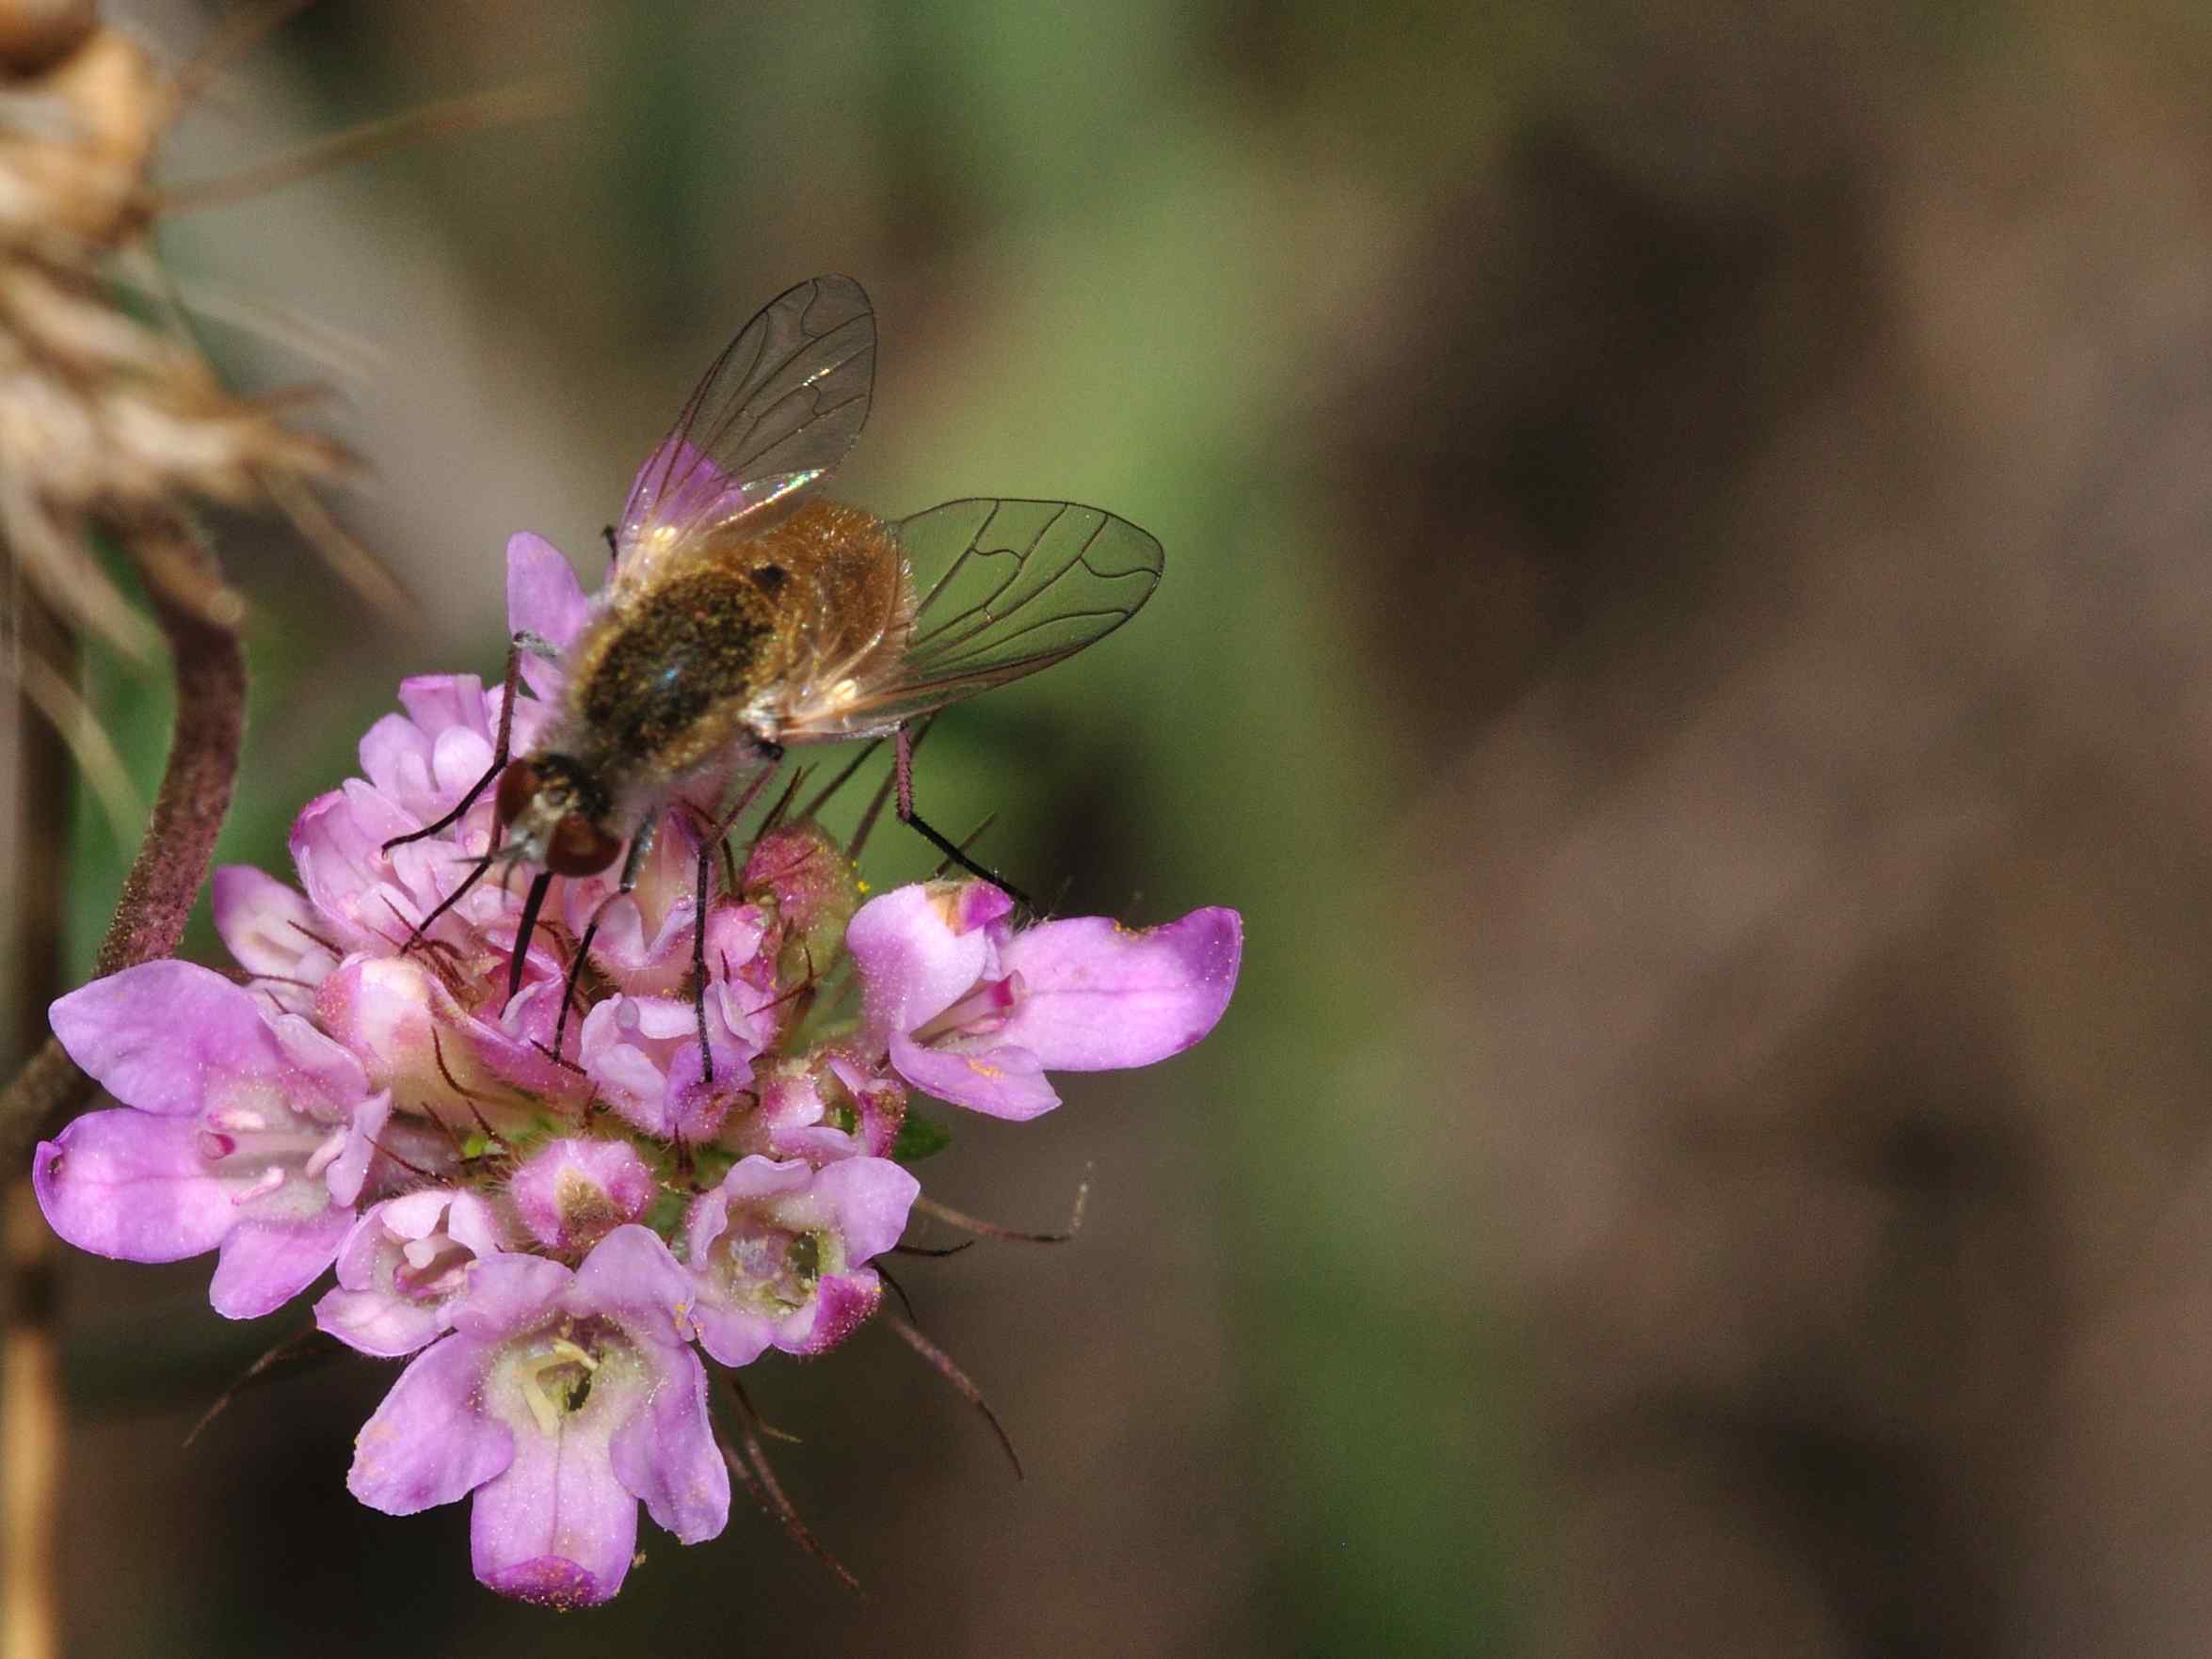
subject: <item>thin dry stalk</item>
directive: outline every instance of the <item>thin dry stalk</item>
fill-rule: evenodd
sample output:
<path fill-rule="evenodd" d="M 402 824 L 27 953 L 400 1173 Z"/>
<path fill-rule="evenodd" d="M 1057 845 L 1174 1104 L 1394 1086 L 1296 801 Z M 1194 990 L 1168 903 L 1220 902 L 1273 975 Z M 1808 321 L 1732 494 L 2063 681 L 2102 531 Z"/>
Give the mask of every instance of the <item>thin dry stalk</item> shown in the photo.
<path fill-rule="evenodd" d="M 913 1204 L 913 1209 L 947 1224 L 981 1236 L 1017 1242 L 1056 1244 L 1070 1241 L 1080 1233 L 1087 1205 L 1089 1180 L 1087 1176 L 1079 1186 L 1066 1227 L 1060 1232 L 1030 1232 L 1012 1229 L 976 1218 L 933 1200 L 918 1196 Z"/>
<path fill-rule="evenodd" d="M 56 1530 L 63 1474 L 66 1427 L 61 1405 L 58 1344 L 51 1311 L 54 1243 L 26 1180 L 15 1180 L 5 1188 L 4 1239 L 13 1297 L 0 1358 L 0 1659 L 50 1659 L 60 1651 L 56 1557 Z"/>
<path fill-rule="evenodd" d="M 739 1381 L 732 1376 L 726 1378 L 738 1408 L 742 1458 L 717 1428 L 716 1444 L 731 1472 L 763 1510 L 777 1521 L 794 1542 L 830 1570 L 849 1590 L 858 1593 L 860 1583 L 807 1526 L 777 1478 L 760 1439 L 763 1424 Z"/>
<path fill-rule="evenodd" d="M 67 1452 L 66 1418 L 59 1382 L 56 1241 L 42 1222 L 26 1172 L 19 1161 L 0 1185 L 0 1258 L 5 1264 L 5 1330 L 0 1334 L 0 1653 L 7 1659 L 49 1659 L 58 1651 L 57 1535 Z M 69 808 L 70 757 L 56 729 L 36 718 L 29 686 L 19 680 L 17 697 L 18 892 L 9 947 L 15 966 L 15 1000 L 6 1039 L 14 1054 L 28 1052 L 44 1035 L 43 1010 L 60 986 L 62 875 Z M 16 646 L 56 666 L 74 665 L 74 641 L 48 609 L 35 601 L 18 606 Z"/>
<path fill-rule="evenodd" d="M 1026 1479 L 1021 1460 L 1007 1429 L 986 1399 L 979 1387 L 952 1358 L 906 1319 L 884 1311 L 878 1316 L 980 1413 L 997 1439 L 1012 1467 L 1017 1480 Z"/>

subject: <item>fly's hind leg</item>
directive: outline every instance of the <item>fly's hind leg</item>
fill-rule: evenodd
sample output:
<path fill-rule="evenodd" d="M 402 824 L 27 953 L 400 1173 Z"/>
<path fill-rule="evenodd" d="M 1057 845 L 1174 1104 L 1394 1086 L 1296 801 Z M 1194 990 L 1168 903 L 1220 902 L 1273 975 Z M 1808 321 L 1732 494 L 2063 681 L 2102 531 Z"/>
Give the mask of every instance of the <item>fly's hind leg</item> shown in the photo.
<path fill-rule="evenodd" d="M 700 837 L 696 875 L 693 952 L 693 997 L 696 1029 L 700 1047 L 702 1080 L 711 1084 L 714 1076 L 706 1010 L 706 992 L 709 981 L 705 950 L 706 921 L 713 893 L 714 851 L 725 844 L 738 819 L 748 809 L 778 771 L 785 752 L 780 744 L 763 742 L 757 746 L 762 763 L 739 794 L 735 802 L 717 821 L 699 814 Z"/>
<path fill-rule="evenodd" d="M 647 818 L 633 836 L 618 874 L 617 888 L 594 911 L 586 924 L 566 975 L 553 1048 L 553 1057 L 557 1062 L 563 1051 L 565 1030 L 580 980 L 606 909 L 620 898 L 633 892 L 640 880 L 643 865 L 655 840 L 659 824 L 658 818 Z M 527 932 L 519 935 L 510 972 L 510 997 L 519 987 Z"/>
<path fill-rule="evenodd" d="M 1018 903 L 1034 914 L 1037 907 L 1028 895 L 999 873 L 972 860 L 964 850 L 920 817 L 914 806 L 913 772 L 914 740 L 907 726 L 902 725 L 896 732 L 894 758 L 895 811 L 899 821 L 914 829 L 946 856 L 947 860 L 971 874 L 1001 888 Z"/>

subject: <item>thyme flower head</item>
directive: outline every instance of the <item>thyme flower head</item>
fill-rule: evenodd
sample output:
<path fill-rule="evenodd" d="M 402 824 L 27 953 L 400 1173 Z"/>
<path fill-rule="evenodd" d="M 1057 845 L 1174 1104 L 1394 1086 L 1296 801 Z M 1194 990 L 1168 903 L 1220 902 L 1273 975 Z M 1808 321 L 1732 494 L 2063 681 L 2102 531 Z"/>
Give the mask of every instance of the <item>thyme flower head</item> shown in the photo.
<path fill-rule="evenodd" d="M 1207 908 L 1148 931 L 1093 917 L 1018 926 L 1006 895 L 983 881 L 918 883 L 866 900 L 849 855 L 813 822 L 784 822 L 722 861 L 699 893 L 699 831 L 675 811 L 628 894 L 609 877 L 556 878 L 507 994 L 523 902 L 494 880 L 459 890 L 492 842 L 494 803 L 484 798 L 443 833 L 387 847 L 445 816 L 489 767 L 505 694 L 467 675 L 412 678 L 360 744 L 361 775 L 306 805 L 291 834 L 297 887 L 246 867 L 216 872 L 215 921 L 241 976 L 169 960 L 132 967 L 60 998 L 51 1024 L 67 1051 L 121 1104 L 80 1118 L 35 1154 L 35 1190 L 55 1231 L 86 1250 L 145 1262 L 218 1252 L 210 1300 L 232 1318 L 267 1314 L 337 1272 L 313 1307 L 320 1329 L 364 1354 L 409 1363 L 358 1439 L 348 1486 L 365 1505 L 397 1515 L 473 1496 L 473 1568 L 496 1591 L 557 1605 L 599 1603 L 617 1593 L 635 1554 L 638 1507 L 686 1544 L 715 1537 L 728 1518 L 729 1465 L 708 1412 L 709 1370 L 832 1348 L 877 1311 L 884 1290 L 874 1261 L 899 1242 L 921 1189 L 910 1161 L 941 1141 L 908 1111 L 913 1093 L 1003 1119 L 1030 1119 L 1060 1103 L 1050 1073 L 1149 1065 L 1202 1039 L 1224 1013 L 1240 965 L 1241 920 Z M 509 546 L 510 625 L 557 648 L 581 627 L 587 606 L 568 562 L 536 537 Z M 533 660 L 510 721 L 523 751 L 549 719 L 558 669 Z M 563 999 L 579 939 L 600 922 L 571 1008 Z"/>

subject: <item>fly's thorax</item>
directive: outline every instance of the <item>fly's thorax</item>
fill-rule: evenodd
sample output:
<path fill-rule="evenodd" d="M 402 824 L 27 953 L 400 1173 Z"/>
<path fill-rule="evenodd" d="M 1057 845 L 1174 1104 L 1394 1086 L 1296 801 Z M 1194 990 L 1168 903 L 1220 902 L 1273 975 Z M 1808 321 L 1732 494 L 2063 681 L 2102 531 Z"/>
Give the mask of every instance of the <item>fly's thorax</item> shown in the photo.
<path fill-rule="evenodd" d="M 720 562 L 683 569 L 604 611 L 578 642 L 572 656 L 563 744 L 599 773 L 617 800 L 639 789 L 672 780 L 709 762 L 745 735 L 761 692 L 778 673 L 778 578 L 761 581 L 749 567 Z"/>
<path fill-rule="evenodd" d="M 764 532 L 703 536 L 663 557 L 633 586 L 620 583 L 571 650 L 566 710 L 553 746 L 581 758 L 610 788 L 617 814 L 745 747 L 780 740 L 785 721 L 818 695 L 818 688 L 868 673 L 895 654 L 911 609 L 903 566 L 889 525 L 858 509 L 817 499 Z"/>

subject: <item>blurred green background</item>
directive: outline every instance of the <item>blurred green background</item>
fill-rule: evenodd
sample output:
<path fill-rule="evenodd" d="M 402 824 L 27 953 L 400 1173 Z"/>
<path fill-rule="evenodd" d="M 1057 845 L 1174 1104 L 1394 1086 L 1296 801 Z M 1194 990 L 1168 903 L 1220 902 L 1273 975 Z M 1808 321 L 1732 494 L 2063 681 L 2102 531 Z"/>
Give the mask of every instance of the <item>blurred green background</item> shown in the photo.
<path fill-rule="evenodd" d="M 725 338 L 771 295 L 818 270 L 861 278 L 882 330 L 874 413 L 840 493 L 890 516 L 966 494 L 1060 495 L 1117 510 L 1166 545 L 1166 582 L 1139 620 L 1091 654 L 944 719 L 922 763 L 922 807 L 949 828 L 998 813 L 986 857 L 1069 911 L 1150 921 L 1225 902 L 1247 919 L 1245 977 L 1217 1034 L 1156 1072 L 1077 1079 L 1064 1109 L 1028 1127 L 970 1121 L 925 1174 L 940 1199 L 1017 1225 L 1052 1225 L 1087 1173 L 1090 1222 L 1070 1248 L 986 1247 L 904 1273 L 927 1329 L 983 1383 L 1029 1460 L 1019 1486 L 958 1401 L 879 1332 L 818 1364 L 756 1367 L 786 1485 L 868 1590 L 853 1599 L 741 1502 L 723 1539 L 685 1551 L 661 1536 L 612 1609 L 564 1619 L 496 1601 L 469 1579 L 463 1507 L 393 1522 L 345 1497 L 350 1440 L 391 1372 L 345 1363 L 246 1396 L 188 1452 L 181 1432 L 271 1332 L 225 1327 L 203 1305 L 204 1264 L 160 1271 L 71 1258 L 69 1612 L 76 1653 L 608 1653 L 694 1643 L 798 1654 L 2148 1653 L 2204 1650 L 2212 1461 L 2193 1427 L 2212 1395 L 2212 1218 L 2204 1188 L 2212 810 L 2212 142 L 2202 98 L 2212 31 L 2179 5 L 2080 18 L 2057 6 L 1423 6 L 1401 9 L 1168 0 L 1106 7 L 323 0 L 227 76 L 177 136 L 168 173 L 194 179 L 426 100 L 537 79 L 567 89 L 561 116 L 409 150 L 160 231 L 239 385 L 328 384 L 330 424 L 374 469 L 341 509 L 423 600 L 409 626 L 385 625 L 271 525 L 223 520 L 226 562 L 253 602 L 254 725 L 225 858 L 281 869 L 291 813 L 339 778 L 402 674 L 499 664 L 505 536 L 537 529 L 588 569 L 633 469 Z M 95 655 L 91 684 L 143 788 L 166 741 L 163 681 Z M 71 900 L 81 974 L 134 838 L 81 800 Z M 125 16 L 181 59 L 216 12 L 176 4 Z M 892 831 L 871 849 L 875 880 L 910 879 L 934 860 Z M 296 313 L 313 333 L 226 321 L 248 305 Z"/>

